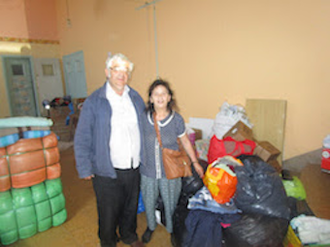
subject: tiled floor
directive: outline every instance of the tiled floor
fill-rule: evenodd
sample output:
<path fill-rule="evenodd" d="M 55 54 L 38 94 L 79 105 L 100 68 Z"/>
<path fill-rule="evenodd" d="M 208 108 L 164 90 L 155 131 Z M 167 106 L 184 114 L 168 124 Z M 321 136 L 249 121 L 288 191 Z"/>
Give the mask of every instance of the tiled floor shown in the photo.
<path fill-rule="evenodd" d="M 62 180 L 63 190 L 66 200 L 66 207 L 68 214 L 67 221 L 58 227 L 54 227 L 44 232 L 39 233 L 34 236 L 24 240 L 20 240 L 9 246 L 24 247 L 93 247 L 98 246 L 97 227 L 97 214 L 94 194 L 91 182 L 78 179 L 74 164 L 73 147 L 61 152 Z M 318 217 L 330 219 L 330 198 L 329 194 L 330 180 L 330 174 L 320 172 L 320 165 L 307 165 L 301 173 L 301 179 L 305 186 L 307 194 L 307 201 L 314 212 Z M 170 247 L 170 237 L 163 226 L 158 226 L 151 241 L 147 246 L 156 247 Z M 145 215 L 142 213 L 138 215 L 138 235 L 142 235 L 146 227 Z M 122 247 L 127 246 L 120 242 L 117 247 Z"/>

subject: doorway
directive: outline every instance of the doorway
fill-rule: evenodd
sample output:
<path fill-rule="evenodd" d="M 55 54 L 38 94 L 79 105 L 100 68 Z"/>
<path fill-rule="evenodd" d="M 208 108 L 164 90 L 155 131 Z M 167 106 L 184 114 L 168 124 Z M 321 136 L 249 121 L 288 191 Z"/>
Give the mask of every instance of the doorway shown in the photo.
<path fill-rule="evenodd" d="M 62 77 L 59 59 L 55 58 L 34 58 L 35 69 L 36 75 L 36 81 L 38 92 L 39 104 L 39 108 L 42 112 L 43 108 L 42 102 L 45 100 L 51 101 L 56 98 L 60 98 L 64 96 L 63 86 L 62 81 Z"/>
<path fill-rule="evenodd" d="M 39 115 L 36 92 L 31 63 L 31 57 L 3 57 L 4 71 L 5 75 L 7 94 L 9 102 L 10 113 L 12 117 L 17 116 L 35 116 Z"/>
<path fill-rule="evenodd" d="M 65 56 L 63 56 L 63 60 L 64 72 L 65 80 L 66 94 L 71 96 L 72 99 L 80 98 L 84 98 L 87 97 L 87 91 L 86 80 L 84 60 L 84 56 L 83 51 L 79 51 Z"/>

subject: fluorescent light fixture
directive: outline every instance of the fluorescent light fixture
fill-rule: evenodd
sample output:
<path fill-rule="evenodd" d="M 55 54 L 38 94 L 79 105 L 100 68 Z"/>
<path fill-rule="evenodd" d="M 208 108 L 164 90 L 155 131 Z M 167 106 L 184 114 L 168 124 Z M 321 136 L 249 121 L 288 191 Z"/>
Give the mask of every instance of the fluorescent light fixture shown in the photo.
<path fill-rule="evenodd" d="M 30 50 L 31 48 L 30 44 L 26 44 L 10 42 L 0 42 L 0 52 L 3 53 L 21 53 L 23 48 L 27 49 L 26 48 Z"/>

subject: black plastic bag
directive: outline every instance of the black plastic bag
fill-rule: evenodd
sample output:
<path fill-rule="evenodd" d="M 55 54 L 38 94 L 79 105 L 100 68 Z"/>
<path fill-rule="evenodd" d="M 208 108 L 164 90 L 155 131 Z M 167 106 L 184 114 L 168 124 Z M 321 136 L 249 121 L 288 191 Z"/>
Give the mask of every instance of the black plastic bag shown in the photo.
<path fill-rule="evenodd" d="M 231 226 L 223 230 L 223 236 L 227 247 L 282 247 L 282 243 L 285 237 L 289 223 L 289 220 L 258 214 L 244 214 L 240 220 L 231 224 Z"/>
<path fill-rule="evenodd" d="M 180 204 L 179 210 L 184 204 L 186 208 L 188 203 L 188 199 L 193 196 L 196 192 L 204 186 L 202 179 L 199 176 L 195 170 L 193 166 L 192 167 L 192 173 L 193 175 L 189 177 L 183 177 L 182 180 L 182 187 L 179 201 L 177 205 L 177 208 Z M 160 216 L 161 222 L 165 227 L 166 225 L 164 207 L 163 201 L 160 195 L 159 195 L 156 202 L 156 210 L 160 212 Z M 208 165 L 206 161 L 200 160 L 199 161 L 200 164 L 203 168 L 205 172 L 206 170 Z M 179 216 L 177 211 L 176 216 L 173 221 L 177 219 L 182 217 L 180 214 Z"/>
<path fill-rule="evenodd" d="M 160 223 L 166 227 L 166 219 L 165 214 L 164 203 L 162 197 L 159 195 L 156 201 L 156 206 L 155 204 L 156 211 L 158 211 L 160 217 L 159 219 Z"/>
<path fill-rule="evenodd" d="M 202 179 L 198 175 L 193 166 L 192 165 L 192 170 L 193 176 L 187 177 L 182 178 L 182 189 L 179 200 L 173 215 L 173 239 L 176 247 L 182 246 L 184 240 L 187 233 L 186 227 L 185 225 L 185 221 L 190 210 L 187 207 L 189 198 L 193 196 L 199 190 L 204 186 Z M 202 166 L 205 172 L 208 165 L 207 161 L 199 160 L 200 165 Z"/>
<path fill-rule="evenodd" d="M 244 166 L 235 168 L 236 175 L 238 180 L 236 192 L 234 199 L 236 206 L 244 212 L 242 213 L 252 213 L 265 215 L 287 219 L 290 219 L 290 210 L 287 197 L 281 178 L 274 168 L 256 156 L 244 155 L 237 157 L 243 162 Z"/>
<path fill-rule="evenodd" d="M 300 215 L 303 214 L 307 216 L 315 216 L 313 212 L 309 206 L 306 200 L 299 200 L 293 197 L 288 197 L 288 200 L 291 214 L 290 215 L 290 219 L 291 219 Z"/>
<path fill-rule="evenodd" d="M 182 188 L 181 195 L 183 195 L 187 197 L 191 197 L 192 196 L 200 189 L 204 186 L 203 181 L 199 176 L 195 170 L 193 165 L 192 167 L 192 174 L 194 174 L 190 177 L 183 177 L 182 180 Z M 206 161 L 200 160 L 199 161 L 200 164 L 203 168 L 205 173 L 208 165 Z"/>
<path fill-rule="evenodd" d="M 186 236 L 187 232 L 185 222 L 186 218 L 190 211 L 187 207 L 188 203 L 188 197 L 181 195 L 179 202 L 174 212 L 173 217 L 173 240 L 175 244 L 173 245 L 176 247 L 181 247 Z"/>

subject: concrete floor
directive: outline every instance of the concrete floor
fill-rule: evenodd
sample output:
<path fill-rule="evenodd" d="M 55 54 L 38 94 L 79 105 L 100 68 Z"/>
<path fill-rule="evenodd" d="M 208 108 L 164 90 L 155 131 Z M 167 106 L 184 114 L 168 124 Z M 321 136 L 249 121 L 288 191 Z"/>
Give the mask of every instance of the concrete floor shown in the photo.
<path fill-rule="evenodd" d="M 66 222 L 59 226 L 50 228 L 50 229 L 23 240 L 20 240 L 8 246 L 23 247 L 94 247 L 99 246 L 99 240 L 97 235 L 98 227 L 98 223 L 95 198 L 91 181 L 86 181 L 79 179 L 75 167 L 75 163 L 73 153 L 73 148 L 68 145 L 63 152 L 61 151 L 61 162 L 62 173 L 61 177 L 63 188 L 63 193 L 66 199 L 66 207 L 68 215 Z M 165 228 L 159 225 L 156 230 L 148 246 L 167 247 L 171 246 L 170 241 L 170 237 Z M 145 213 L 138 214 L 138 235 L 141 237 L 146 227 Z M 121 242 L 116 246 L 120 247 L 129 246 Z"/>
<path fill-rule="evenodd" d="M 91 182 L 79 179 L 76 172 L 72 146 L 68 145 L 61 153 L 61 158 L 62 174 L 61 178 L 63 186 L 63 192 L 66 199 L 66 207 L 68 214 L 66 222 L 59 226 L 37 234 L 27 239 L 20 240 L 9 246 L 24 247 L 87 247 L 98 246 L 99 242 L 97 235 L 97 216 L 95 198 Z M 300 177 L 305 187 L 307 194 L 307 202 L 317 217 L 330 219 L 330 198 L 328 190 L 330 186 L 330 175 L 321 171 L 320 164 L 306 164 L 301 170 Z M 159 225 L 156 230 L 151 241 L 147 246 L 162 247 L 170 247 L 170 237 L 165 228 Z M 138 235 L 141 237 L 146 227 L 146 222 L 144 213 L 138 214 Z M 117 247 L 128 246 L 120 242 Z"/>

